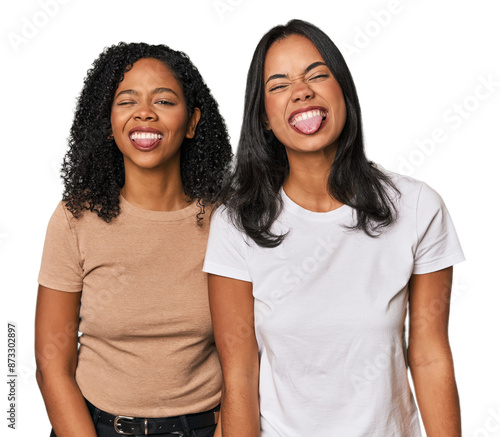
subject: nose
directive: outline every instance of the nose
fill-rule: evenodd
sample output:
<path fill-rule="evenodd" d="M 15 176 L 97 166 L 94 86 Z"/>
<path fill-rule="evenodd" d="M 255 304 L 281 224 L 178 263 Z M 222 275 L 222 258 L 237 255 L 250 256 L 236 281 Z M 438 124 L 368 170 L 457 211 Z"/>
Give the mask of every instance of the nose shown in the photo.
<path fill-rule="evenodd" d="M 303 100 L 307 100 L 313 97 L 314 96 L 314 92 L 307 84 L 302 81 L 296 81 L 292 86 L 292 88 L 291 99 L 295 102 Z"/>
<path fill-rule="evenodd" d="M 149 121 L 157 119 L 157 115 L 153 107 L 149 104 L 145 102 L 141 103 L 139 103 L 134 114 L 134 118 L 137 120 L 142 120 L 144 121 L 149 120 Z"/>

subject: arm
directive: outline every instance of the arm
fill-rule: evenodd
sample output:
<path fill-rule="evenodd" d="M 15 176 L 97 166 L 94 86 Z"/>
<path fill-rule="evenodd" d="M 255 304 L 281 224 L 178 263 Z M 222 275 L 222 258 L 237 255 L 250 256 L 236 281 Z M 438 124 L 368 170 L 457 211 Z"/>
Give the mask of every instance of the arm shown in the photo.
<path fill-rule="evenodd" d="M 209 274 L 208 278 L 210 304 L 216 344 L 221 362 L 224 378 L 222 404 L 222 436 L 227 437 L 260 437 L 259 403 L 258 396 L 259 371 L 258 350 L 254 329 L 252 283 Z"/>
<path fill-rule="evenodd" d="M 218 422 L 215 430 L 214 433 L 213 437 L 222 437 L 221 424 L 221 417 L 219 414 L 219 422 Z"/>
<path fill-rule="evenodd" d="M 219 412 L 218 422 L 215 430 L 214 433 L 213 437 L 222 437 L 222 419 L 221 412 Z"/>
<path fill-rule="evenodd" d="M 448 329 L 449 309 L 452 279 L 452 266 L 443 270 L 426 274 L 412 275 L 409 285 L 409 309 L 410 323 L 408 353 L 408 360 L 415 388 L 417 400 L 426 432 L 428 437 L 461 437 L 460 411 L 458 394 L 455 380 L 452 355 L 448 338 Z"/>
<path fill-rule="evenodd" d="M 72 293 L 59 291 L 39 286 L 36 310 L 35 331 L 35 354 L 37 366 L 36 376 L 47 410 L 50 421 L 58 437 L 96 437 L 96 432 L 86 404 L 75 379 L 77 354 L 79 310 L 81 293 Z"/>

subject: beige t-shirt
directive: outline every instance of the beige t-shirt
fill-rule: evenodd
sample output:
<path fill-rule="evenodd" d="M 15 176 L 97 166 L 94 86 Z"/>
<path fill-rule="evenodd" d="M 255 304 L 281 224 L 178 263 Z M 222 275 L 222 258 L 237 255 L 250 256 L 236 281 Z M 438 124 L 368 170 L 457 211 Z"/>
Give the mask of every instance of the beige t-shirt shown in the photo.
<path fill-rule="evenodd" d="M 49 222 L 38 282 L 46 287 L 67 292 L 82 292 L 79 329 L 81 333 L 76 380 L 84 396 L 97 407 L 112 414 L 142 417 L 160 417 L 201 412 L 210 409 L 219 403 L 222 377 L 213 335 L 208 304 L 207 279 L 202 267 L 209 230 L 209 213 L 204 215 L 203 226 L 198 226 L 196 216 L 199 210 L 195 202 L 183 210 L 164 212 L 144 210 L 136 207 L 120 197 L 121 214 L 110 223 L 106 223 L 95 214 L 85 211 L 79 219 L 75 219 L 61 201 Z"/>

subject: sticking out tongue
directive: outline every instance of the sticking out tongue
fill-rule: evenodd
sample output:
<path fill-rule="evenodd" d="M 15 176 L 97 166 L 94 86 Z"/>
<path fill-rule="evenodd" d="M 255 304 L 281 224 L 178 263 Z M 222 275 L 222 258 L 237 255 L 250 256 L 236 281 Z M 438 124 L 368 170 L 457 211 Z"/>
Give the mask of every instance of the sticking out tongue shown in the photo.
<path fill-rule="evenodd" d="M 316 132 L 319 128 L 324 118 L 320 115 L 315 116 L 297 121 L 294 126 L 301 132 L 305 134 L 312 134 Z"/>
<path fill-rule="evenodd" d="M 141 138 L 135 138 L 133 141 L 142 148 L 148 148 L 152 147 L 155 143 L 159 141 L 159 139 L 155 139 L 149 138 L 151 139 Z"/>

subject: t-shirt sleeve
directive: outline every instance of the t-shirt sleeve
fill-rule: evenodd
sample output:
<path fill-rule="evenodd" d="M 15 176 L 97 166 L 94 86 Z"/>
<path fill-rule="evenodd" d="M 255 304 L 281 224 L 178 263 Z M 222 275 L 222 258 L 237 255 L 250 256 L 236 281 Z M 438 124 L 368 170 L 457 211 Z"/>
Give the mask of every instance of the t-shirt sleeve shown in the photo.
<path fill-rule="evenodd" d="M 57 207 L 49 222 L 46 235 L 38 281 L 40 285 L 60 291 L 73 292 L 78 292 L 82 290 L 82 269 L 75 231 L 71 226 L 69 214 L 66 209 L 62 201 Z"/>
<path fill-rule="evenodd" d="M 415 253 L 413 274 L 423 274 L 433 272 L 451 266 L 464 260 L 464 257 L 457 234 L 449 213 L 442 199 L 437 192 L 431 188 L 423 182 L 418 199 L 416 215 L 417 246 Z"/>
<path fill-rule="evenodd" d="M 235 228 L 228 215 L 227 211 L 222 207 L 215 211 L 211 221 L 210 231 L 205 259 L 203 269 L 204 272 L 250 282 L 252 282 L 247 266 L 246 260 L 248 247 L 244 234 Z"/>

